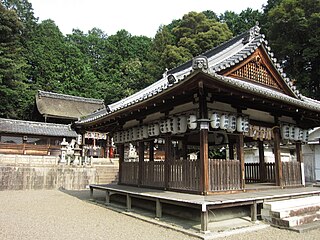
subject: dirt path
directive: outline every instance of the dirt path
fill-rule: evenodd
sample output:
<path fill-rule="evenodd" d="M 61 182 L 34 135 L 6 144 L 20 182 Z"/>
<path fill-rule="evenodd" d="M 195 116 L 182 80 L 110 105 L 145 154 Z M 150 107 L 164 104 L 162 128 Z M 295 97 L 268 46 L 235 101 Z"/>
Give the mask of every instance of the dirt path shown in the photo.
<path fill-rule="evenodd" d="M 55 190 L 37 190 L 35 191 L 0 191 L 0 239 L 17 239 L 21 240 L 30 239 L 75 239 L 79 240 L 84 239 L 108 239 L 117 240 L 124 239 L 129 240 L 133 239 L 146 240 L 170 239 L 179 240 L 193 240 L 198 239 L 175 231 L 142 221 L 90 203 L 82 200 L 89 199 L 89 191 L 75 192 L 71 195 L 61 191 Z M 320 239 L 320 229 L 314 230 L 304 234 L 299 234 L 269 227 L 255 232 L 240 234 L 236 236 L 230 236 L 223 239 L 257 239 L 261 240 L 266 239 Z"/>

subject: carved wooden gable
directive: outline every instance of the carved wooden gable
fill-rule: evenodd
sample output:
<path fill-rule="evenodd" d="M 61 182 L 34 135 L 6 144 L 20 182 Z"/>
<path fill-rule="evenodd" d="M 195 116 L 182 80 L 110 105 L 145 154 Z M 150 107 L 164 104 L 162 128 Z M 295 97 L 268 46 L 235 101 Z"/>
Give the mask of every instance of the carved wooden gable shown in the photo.
<path fill-rule="evenodd" d="M 260 85 L 264 85 L 269 87 L 275 90 L 292 95 L 291 91 L 288 88 L 277 71 L 274 68 L 269 59 L 264 51 L 258 48 L 251 56 L 242 62 L 228 70 L 222 73 L 223 75 L 239 79 L 256 83 Z"/>

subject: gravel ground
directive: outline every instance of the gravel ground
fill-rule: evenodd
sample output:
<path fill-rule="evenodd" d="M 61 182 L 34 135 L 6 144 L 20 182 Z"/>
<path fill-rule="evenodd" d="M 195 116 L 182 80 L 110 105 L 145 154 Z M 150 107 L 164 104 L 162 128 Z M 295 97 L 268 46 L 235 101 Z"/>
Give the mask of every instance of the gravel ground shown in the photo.
<path fill-rule="evenodd" d="M 125 240 L 137 239 L 141 240 L 146 239 L 150 240 L 171 239 L 177 240 L 181 239 L 188 240 L 194 240 L 199 238 L 193 237 L 128 216 L 85 201 L 90 197 L 88 191 L 72 192 L 69 191 L 65 192 L 57 190 L 36 190 L 34 191 L 0 191 L 0 239 L 60 239 L 110 239 L 114 240 L 127 239 Z M 257 239 L 261 240 L 266 239 L 288 239 L 292 240 L 311 239 L 320 239 L 320 228 L 303 234 L 291 232 L 270 227 L 254 232 L 239 234 L 235 236 L 230 236 L 222 239 Z"/>

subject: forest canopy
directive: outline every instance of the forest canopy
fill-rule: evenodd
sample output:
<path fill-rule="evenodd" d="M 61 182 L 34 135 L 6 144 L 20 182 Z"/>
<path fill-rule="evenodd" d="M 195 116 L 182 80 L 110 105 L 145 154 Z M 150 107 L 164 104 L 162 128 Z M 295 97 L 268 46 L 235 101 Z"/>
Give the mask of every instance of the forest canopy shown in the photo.
<path fill-rule="evenodd" d="M 320 0 L 269 0 L 261 12 L 249 8 L 239 13 L 227 11 L 219 16 L 211 10 L 187 13 L 179 19 L 174 19 L 169 25 L 161 25 L 153 38 L 142 36 L 134 36 L 124 29 L 120 29 L 115 35 L 109 35 L 100 29 L 94 28 L 87 32 L 76 29 L 70 34 L 64 36 L 54 21 L 48 19 L 41 22 L 35 17 L 31 3 L 26 0 L 0 0 L 0 117 L 8 118 L 31 119 L 31 115 L 37 90 L 41 90 L 86 97 L 103 99 L 109 104 L 129 95 L 149 85 L 160 78 L 165 70 L 175 67 L 247 30 L 259 22 L 262 31 L 266 36 L 275 55 L 289 77 L 295 80 L 296 85 L 303 94 L 320 100 L 320 60 L 319 56 L 320 50 Z"/>

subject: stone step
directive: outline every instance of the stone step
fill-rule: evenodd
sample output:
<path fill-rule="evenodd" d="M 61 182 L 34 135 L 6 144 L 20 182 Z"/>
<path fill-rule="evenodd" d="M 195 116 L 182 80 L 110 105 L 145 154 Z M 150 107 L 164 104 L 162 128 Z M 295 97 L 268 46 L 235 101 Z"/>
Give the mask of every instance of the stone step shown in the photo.
<path fill-rule="evenodd" d="M 298 216 L 289 217 L 285 218 L 271 218 L 271 223 L 274 225 L 281 227 L 289 228 L 306 224 L 314 222 L 320 220 L 320 211 L 317 212 L 312 214 L 306 214 Z"/>
<path fill-rule="evenodd" d="M 311 205 L 300 207 L 296 207 L 288 209 L 283 210 L 271 211 L 270 210 L 270 215 L 271 217 L 280 218 L 284 218 L 298 216 L 302 214 L 310 214 L 318 212 L 320 209 L 320 203 L 316 205 Z"/>
<path fill-rule="evenodd" d="M 319 205 L 320 203 L 320 196 L 310 196 L 312 197 L 307 197 L 299 198 L 284 200 L 268 202 L 263 203 L 263 209 L 273 211 L 281 210 L 282 211 L 288 210 L 296 208 L 308 207 L 314 205 Z"/>

